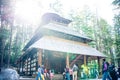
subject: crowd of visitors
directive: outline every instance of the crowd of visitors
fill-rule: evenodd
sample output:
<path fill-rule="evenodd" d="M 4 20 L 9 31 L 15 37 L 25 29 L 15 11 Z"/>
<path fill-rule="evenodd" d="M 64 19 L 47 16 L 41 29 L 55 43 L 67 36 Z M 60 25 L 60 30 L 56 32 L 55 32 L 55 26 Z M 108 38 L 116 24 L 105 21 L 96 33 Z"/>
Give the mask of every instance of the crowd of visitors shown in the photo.
<path fill-rule="evenodd" d="M 41 67 L 39 64 L 38 68 L 38 72 L 36 78 L 36 80 L 53 80 L 54 75 L 54 71 L 50 69 L 47 70 L 43 65 Z"/>
<path fill-rule="evenodd" d="M 102 80 L 107 80 L 105 79 L 110 80 L 118 80 L 118 79 L 120 76 L 120 67 L 118 67 L 118 70 L 112 62 L 108 62 L 104 59 L 103 59 L 102 72 L 103 76 L 102 74 Z"/>
<path fill-rule="evenodd" d="M 119 77 L 120 79 L 120 64 L 117 69 L 114 64 L 112 62 L 108 62 L 104 59 L 103 58 L 102 69 L 102 80 L 118 80 Z M 41 67 L 39 64 L 36 78 L 36 80 L 53 80 L 54 75 L 54 71 L 50 69 L 46 69 L 43 65 Z M 69 66 L 66 66 L 65 71 L 63 74 L 63 80 L 78 80 L 78 75 L 77 77 L 78 73 L 78 69 L 79 71 L 78 64 L 74 64 L 73 67 L 70 68 Z M 14 80 L 18 80 L 19 78 L 19 76 L 15 70 L 10 69 L 6 69 L 1 71 L 0 72 L 0 80 L 11 80 L 9 79 Z M 97 79 L 99 74 L 96 74 L 100 72 L 97 72 L 97 69 L 95 73 L 96 75 L 96 77 Z M 5 76 L 8 75 L 7 77 Z"/>
<path fill-rule="evenodd" d="M 118 80 L 119 77 L 120 79 L 120 64 L 118 68 L 115 67 L 115 66 L 112 62 L 108 62 L 104 59 L 103 58 L 102 69 L 102 80 Z M 72 68 L 70 68 L 67 66 L 66 65 L 65 72 L 63 74 L 63 80 L 78 80 L 78 76 L 77 78 L 78 72 L 78 65 L 76 64 L 74 64 Z M 96 69 L 94 74 L 96 74 L 96 79 L 98 79 L 99 73 Z"/>
<path fill-rule="evenodd" d="M 65 72 L 63 74 L 63 79 L 66 80 L 77 80 L 78 76 L 77 78 L 78 68 L 78 64 L 74 64 L 72 68 L 70 68 L 67 66 L 66 65 Z"/>

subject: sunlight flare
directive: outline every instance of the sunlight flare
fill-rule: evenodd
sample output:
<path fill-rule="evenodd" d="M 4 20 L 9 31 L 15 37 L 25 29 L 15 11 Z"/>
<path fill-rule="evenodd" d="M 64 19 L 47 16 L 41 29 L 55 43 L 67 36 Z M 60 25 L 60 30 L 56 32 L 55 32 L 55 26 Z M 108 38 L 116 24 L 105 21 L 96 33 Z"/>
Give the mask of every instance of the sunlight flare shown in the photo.
<path fill-rule="evenodd" d="M 33 24 L 37 24 L 39 22 L 40 18 L 40 11 L 41 13 L 40 8 L 41 10 L 40 6 L 36 0 L 19 0 L 21 1 L 16 1 L 15 10 L 15 14 L 17 18 L 25 21 L 26 22 L 32 23 Z"/>

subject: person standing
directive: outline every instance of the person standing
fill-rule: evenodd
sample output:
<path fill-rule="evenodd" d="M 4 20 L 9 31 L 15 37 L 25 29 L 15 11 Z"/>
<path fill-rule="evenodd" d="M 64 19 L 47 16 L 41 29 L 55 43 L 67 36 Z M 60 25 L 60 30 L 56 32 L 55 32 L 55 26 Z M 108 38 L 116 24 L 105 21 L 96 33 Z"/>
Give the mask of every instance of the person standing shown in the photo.
<path fill-rule="evenodd" d="M 112 80 L 109 74 L 108 70 L 108 66 L 109 66 L 105 59 L 103 59 L 102 72 L 103 76 L 102 74 L 102 80 L 107 80 L 105 79 Z"/>
<path fill-rule="evenodd" d="M 69 68 L 70 67 L 66 66 L 65 71 L 66 80 L 70 80 L 70 77 Z"/>
<path fill-rule="evenodd" d="M 42 65 L 41 68 L 41 74 L 42 80 L 45 80 L 44 73 L 44 65 Z"/>
<path fill-rule="evenodd" d="M 70 67 L 69 69 L 70 76 L 70 80 L 73 80 L 73 71 Z"/>
<path fill-rule="evenodd" d="M 78 66 L 79 65 L 75 64 L 73 66 L 73 80 L 77 80 L 77 76 Z"/>
<path fill-rule="evenodd" d="M 39 64 L 38 68 L 38 72 L 37 75 L 36 80 L 42 80 L 41 74 L 42 74 L 41 68 Z"/>
<path fill-rule="evenodd" d="M 109 69 L 110 65 L 109 62 L 106 62 L 107 66 L 108 76 L 107 75 L 108 80 L 112 80 L 112 78 L 110 74 Z"/>
<path fill-rule="evenodd" d="M 112 78 L 112 80 L 115 79 L 113 80 L 117 80 L 117 73 L 115 69 L 115 66 L 112 62 L 109 67 L 109 71 L 110 75 Z"/>
<path fill-rule="evenodd" d="M 54 75 L 54 71 L 53 70 L 49 70 L 50 76 L 50 80 L 53 80 Z"/>

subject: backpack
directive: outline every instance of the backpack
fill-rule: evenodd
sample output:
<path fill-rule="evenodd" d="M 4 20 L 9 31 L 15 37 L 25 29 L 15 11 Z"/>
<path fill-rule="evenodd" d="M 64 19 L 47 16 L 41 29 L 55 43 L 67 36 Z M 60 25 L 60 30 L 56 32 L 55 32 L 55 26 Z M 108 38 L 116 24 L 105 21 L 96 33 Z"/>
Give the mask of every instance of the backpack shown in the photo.
<path fill-rule="evenodd" d="M 105 62 L 103 65 L 103 71 L 107 71 L 108 70 L 108 66 L 109 66 L 108 62 Z"/>
<path fill-rule="evenodd" d="M 110 65 L 108 69 L 109 72 L 114 72 L 116 70 L 114 68 L 116 67 L 114 65 Z"/>
<path fill-rule="evenodd" d="M 76 65 L 74 68 L 73 66 L 73 71 L 77 71 L 78 69 L 78 67 Z"/>

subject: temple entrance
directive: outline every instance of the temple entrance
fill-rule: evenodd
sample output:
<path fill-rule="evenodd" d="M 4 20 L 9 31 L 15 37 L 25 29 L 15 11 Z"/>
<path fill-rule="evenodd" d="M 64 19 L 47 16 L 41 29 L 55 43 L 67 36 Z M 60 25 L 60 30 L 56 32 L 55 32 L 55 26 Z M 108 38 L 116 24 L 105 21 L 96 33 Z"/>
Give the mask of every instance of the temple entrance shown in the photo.
<path fill-rule="evenodd" d="M 44 50 L 44 53 L 42 57 L 43 58 L 42 63 L 43 65 L 44 63 L 45 69 L 46 67 L 49 71 L 49 69 L 53 70 L 56 74 L 59 74 L 60 72 L 60 74 L 64 72 L 64 69 L 66 65 L 66 54 L 60 52 L 56 52 L 52 51 Z"/>

